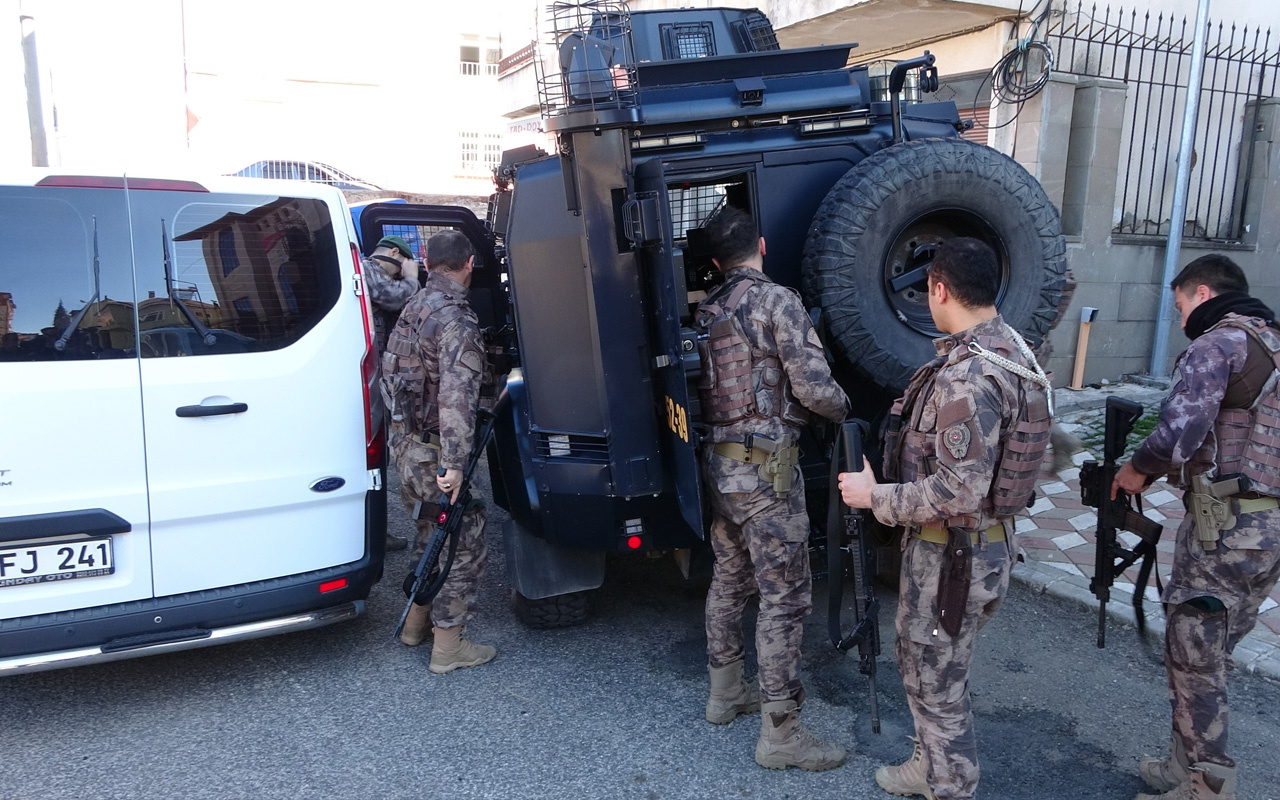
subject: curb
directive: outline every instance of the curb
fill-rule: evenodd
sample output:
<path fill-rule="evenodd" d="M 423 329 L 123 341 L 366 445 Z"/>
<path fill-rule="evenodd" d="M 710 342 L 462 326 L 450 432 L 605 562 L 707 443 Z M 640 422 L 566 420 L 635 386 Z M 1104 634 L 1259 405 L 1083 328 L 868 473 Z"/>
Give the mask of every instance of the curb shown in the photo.
<path fill-rule="evenodd" d="M 1098 602 L 1089 589 L 1086 579 L 1067 574 L 1059 570 L 1030 561 L 1016 563 L 1012 573 L 1013 579 L 1039 593 L 1074 602 L 1082 607 L 1091 609 L 1096 619 Z M 1256 628 L 1239 644 L 1233 653 L 1235 669 L 1280 683 L 1280 642 L 1266 641 Z M 1107 610 L 1108 619 L 1136 632 L 1136 619 L 1132 603 L 1132 593 L 1123 587 L 1115 586 L 1112 590 L 1112 597 Z M 1147 641 L 1162 646 L 1166 628 L 1164 615 L 1159 603 L 1148 602 L 1145 611 Z"/>

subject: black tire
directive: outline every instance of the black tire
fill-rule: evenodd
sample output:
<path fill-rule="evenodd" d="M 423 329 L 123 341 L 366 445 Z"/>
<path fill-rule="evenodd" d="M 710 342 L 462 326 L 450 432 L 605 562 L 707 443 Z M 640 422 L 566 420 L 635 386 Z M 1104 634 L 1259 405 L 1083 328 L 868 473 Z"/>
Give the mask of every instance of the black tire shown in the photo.
<path fill-rule="evenodd" d="M 517 619 L 527 627 L 540 630 L 570 627 L 580 624 L 586 620 L 589 612 L 589 600 L 587 592 L 575 592 L 536 599 L 528 598 L 516 591 L 515 596 L 514 609 Z"/>
<path fill-rule="evenodd" d="M 839 359 L 865 378 L 894 393 L 901 393 L 915 370 L 935 355 L 931 340 L 939 335 L 929 314 L 922 268 L 942 240 L 965 235 L 986 241 L 997 252 L 1002 274 L 997 306 L 1006 322 L 1019 331 L 1033 348 L 1038 347 L 1054 321 L 1065 282 L 1065 246 L 1058 212 L 1036 180 L 1015 161 L 988 147 L 960 139 L 926 139 L 899 144 L 869 156 L 844 175 L 829 191 L 810 225 L 802 268 L 802 286 L 807 304 L 821 308 L 830 346 Z"/>

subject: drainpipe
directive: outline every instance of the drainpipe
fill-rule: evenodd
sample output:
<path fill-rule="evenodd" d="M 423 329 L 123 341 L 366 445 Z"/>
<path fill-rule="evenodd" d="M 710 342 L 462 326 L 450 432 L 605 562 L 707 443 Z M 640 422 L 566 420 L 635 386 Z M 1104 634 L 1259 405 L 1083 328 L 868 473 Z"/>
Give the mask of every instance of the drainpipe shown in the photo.
<path fill-rule="evenodd" d="M 1161 287 L 1161 302 L 1148 375 L 1153 378 L 1164 377 L 1168 353 L 1168 328 L 1174 317 L 1174 297 L 1169 285 L 1177 274 L 1189 189 L 1189 181 L 1205 57 L 1208 20 L 1209 0 L 1199 0 L 1196 18 L 1194 39 L 1175 186 L 1175 191 Z"/>

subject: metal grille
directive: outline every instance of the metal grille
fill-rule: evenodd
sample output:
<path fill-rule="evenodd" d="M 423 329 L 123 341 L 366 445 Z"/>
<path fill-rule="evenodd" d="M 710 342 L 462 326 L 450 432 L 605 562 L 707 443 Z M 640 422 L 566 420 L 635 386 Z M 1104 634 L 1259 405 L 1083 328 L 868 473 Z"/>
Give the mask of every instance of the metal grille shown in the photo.
<path fill-rule="evenodd" d="M 669 59 L 690 59 L 716 55 L 713 32 L 709 23 L 699 23 L 695 24 L 670 24 L 659 26 L 664 40 L 664 56 Z"/>
<path fill-rule="evenodd" d="M 747 17 L 744 21 L 746 32 L 756 51 L 770 51 L 779 50 L 780 46 L 771 23 L 763 14 L 754 14 Z"/>
<path fill-rule="evenodd" d="M 425 256 L 426 242 L 437 233 L 455 229 L 450 226 L 421 225 L 384 224 L 382 230 L 382 236 L 398 236 L 404 239 L 414 253 L 414 257 L 420 261 L 424 260 Z"/>
<path fill-rule="evenodd" d="M 632 46 L 630 17 L 625 2 L 608 2 L 604 0 L 582 0 L 575 2 L 560 0 L 549 7 L 548 38 L 542 58 L 535 59 L 538 76 L 539 98 L 544 117 L 552 117 L 573 112 L 632 108 L 638 105 L 637 78 Z"/>
<path fill-rule="evenodd" d="M 674 238 L 683 239 L 687 230 L 703 227 L 708 219 L 725 203 L 727 195 L 726 188 L 733 184 L 724 183 L 698 186 L 679 186 L 669 188 L 668 195 Z"/>
<path fill-rule="evenodd" d="M 562 433 L 538 432 L 535 437 L 535 445 L 536 457 L 562 459 L 586 463 L 608 463 L 608 438 L 586 435 Z"/>
<path fill-rule="evenodd" d="M 1046 38 L 1057 54 L 1057 69 L 1078 75 L 1124 80 L 1129 86 L 1121 144 L 1120 177 L 1117 189 L 1118 218 L 1113 233 L 1167 236 L 1175 184 L 1177 154 L 1191 61 L 1194 20 L 1133 10 L 1086 8 L 1080 2 L 1052 19 Z M 1280 51 L 1271 41 L 1270 31 L 1217 23 L 1209 27 L 1184 233 L 1185 238 L 1216 241 L 1238 241 L 1242 234 L 1242 209 L 1247 198 L 1256 147 L 1252 103 L 1275 94 Z"/>

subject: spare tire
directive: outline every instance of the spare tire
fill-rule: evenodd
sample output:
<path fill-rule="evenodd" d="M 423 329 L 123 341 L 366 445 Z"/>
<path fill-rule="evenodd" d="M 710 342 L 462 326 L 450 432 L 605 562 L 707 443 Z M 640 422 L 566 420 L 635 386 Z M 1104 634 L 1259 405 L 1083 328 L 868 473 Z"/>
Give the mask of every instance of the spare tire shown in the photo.
<path fill-rule="evenodd" d="M 1001 276 L 996 305 L 1006 322 L 1021 333 L 1035 349 L 1053 324 L 1065 283 L 1065 246 L 1058 212 L 1036 180 L 1016 162 L 993 149 L 961 139 L 925 139 L 898 144 L 867 157 L 843 176 L 827 193 L 809 229 L 802 268 L 802 287 L 807 303 L 821 309 L 829 345 L 843 363 L 879 386 L 900 394 L 916 369 L 935 355 L 931 340 L 939 335 L 929 312 L 925 271 L 939 243 L 959 235 L 983 240 L 996 251 Z"/>

